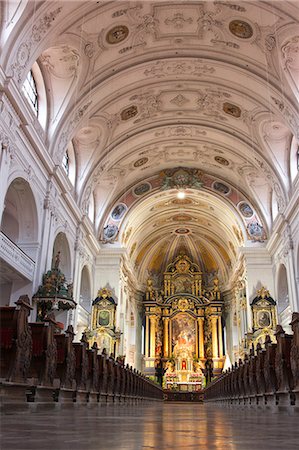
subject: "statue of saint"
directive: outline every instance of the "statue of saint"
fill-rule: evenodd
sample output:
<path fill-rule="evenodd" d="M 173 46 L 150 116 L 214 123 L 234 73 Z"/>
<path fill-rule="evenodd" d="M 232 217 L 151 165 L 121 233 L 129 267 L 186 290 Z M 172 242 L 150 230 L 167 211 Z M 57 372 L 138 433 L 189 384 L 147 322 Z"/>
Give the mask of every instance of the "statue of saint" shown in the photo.
<path fill-rule="evenodd" d="M 60 262 L 60 252 L 59 250 L 55 258 L 54 269 L 58 270 Z"/>

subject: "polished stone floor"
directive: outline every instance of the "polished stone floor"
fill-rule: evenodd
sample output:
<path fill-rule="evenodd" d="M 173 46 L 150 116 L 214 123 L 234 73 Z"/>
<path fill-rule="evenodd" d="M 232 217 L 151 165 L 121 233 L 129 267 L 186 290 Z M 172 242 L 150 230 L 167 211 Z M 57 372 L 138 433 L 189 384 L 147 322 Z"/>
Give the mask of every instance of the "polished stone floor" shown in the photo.
<path fill-rule="evenodd" d="M 268 411 L 231 409 L 209 405 L 182 403 L 160 403 L 141 406 L 104 406 L 97 408 L 88 408 L 83 406 L 70 410 L 8 414 L 2 415 L 0 446 L 1 450 L 130 450 L 170 449 L 179 450 L 183 449 L 210 450 L 294 450 L 299 448 L 299 416 L 285 413 L 272 413 Z"/>

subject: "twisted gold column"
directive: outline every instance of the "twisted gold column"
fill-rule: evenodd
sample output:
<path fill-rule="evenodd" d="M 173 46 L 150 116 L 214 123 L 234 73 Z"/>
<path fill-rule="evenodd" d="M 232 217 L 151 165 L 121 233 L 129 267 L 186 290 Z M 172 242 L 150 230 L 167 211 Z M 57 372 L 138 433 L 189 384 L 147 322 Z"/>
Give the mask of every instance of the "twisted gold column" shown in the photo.
<path fill-rule="evenodd" d="M 167 358 L 169 357 L 169 318 L 163 318 L 164 326 L 164 334 L 163 332 L 164 340 L 164 357 Z"/>
<path fill-rule="evenodd" d="M 199 356 L 199 334 L 198 323 L 196 320 L 195 325 L 196 337 L 195 342 L 196 346 L 195 344 L 196 350 L 195 348 L 196 354 L 196 358 L 200 357 Z"/>
<path fill-rule="evenodd" d="M 150 316 L 146 315 L 145 336 L 145 357 L 149 357 L 149 336 L 150 330 L 149 317 Z"/>
<path fill-rule="evenodd" d="M 198 320 L 199 338 L 199 358 L 204 358 L 204 318 L 202 317 L 200 317 L 196 320 Z"/>
<path fill-rule="evenodd" d="M 156 316 L 150 316 L 150 356 L 151 358 L 155 358 L 155 334 L 156 328 L 155 330 L 156 320 Z"/>
<path fill-rule="evenodd" d="M 222 329 L 221 316 L 219 316 L 218 319 L 218 333 L 219 351 L 219 357 L 222 358 L 223 356 L 223 344 Z"/>
<path fill-rule="evenodd" d="M 217 317 L 213 316 L 211 319 L 212 327 L 212 342 L 213 354 L 213 358 L 218 358 L 218 340 L 217 321 Z"/>

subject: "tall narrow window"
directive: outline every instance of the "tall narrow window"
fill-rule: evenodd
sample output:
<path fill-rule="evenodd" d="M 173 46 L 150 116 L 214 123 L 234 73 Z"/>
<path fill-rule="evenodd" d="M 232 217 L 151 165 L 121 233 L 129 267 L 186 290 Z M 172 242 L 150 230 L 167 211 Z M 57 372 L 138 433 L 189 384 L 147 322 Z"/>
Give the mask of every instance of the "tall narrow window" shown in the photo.
<path fill-rule="evenodd" d="M 23 91 L 30 104 L 31 105 L 36 116 L 38 115 L 38 95 L 35 81 L 31 70 L 30 70 L 27 75 L 27 76 L 23 85 Z"/>
<path fill-rule="evenodd" d="M 69 176 L 69 155 L 67 149 L 63 157 L 62 164 L 63 167 L 67 175 Z"/>

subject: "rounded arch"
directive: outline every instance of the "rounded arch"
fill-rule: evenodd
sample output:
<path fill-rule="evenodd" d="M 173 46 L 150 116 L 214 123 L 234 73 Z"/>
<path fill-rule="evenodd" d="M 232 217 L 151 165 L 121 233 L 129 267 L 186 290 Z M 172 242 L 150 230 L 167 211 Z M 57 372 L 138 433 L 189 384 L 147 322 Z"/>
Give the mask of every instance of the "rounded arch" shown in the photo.
<path fill-rule="evenodd" d="M 36 254 L 38 243 L 39 227 L 36 203 L 30 184 L 24 179 L 20 177 L 16 177 L 10 184 L 7 190 L 4 202 L 4 209 L 1 222 L 1 231 L 13 242 L 17 245 L 29 256 L 35 261 L 37 256 Z"/>
<path fill-rule="evenodd" d="M 72 278 L 72 262 L 70 248 L 68 240 L 66 235 L 64 232 L 60 232 L 56 235 L 53 246 L 52 260 L 51 267 L 54 267 L 56 257 L 59 252 L 59 257 L 60 261 L 59 263 L 59 267 L 61 271 L 65 276 L 67 281 L 70 281 Z"/>
<path fill-rule="evenodd" d="M 80 290 L 79 302 L 82 307 L 90 313 L 91 311 L 92 296 L 91 285 L 91 279 L 89 270 L 87 266 L 85 265 L 82 269 L 81 273 Z"/>
<path fill-rule="evenodd" d="M 289 305 L 289 293 L 287 277 L 287 272 L 286 268 L 284 264 L 281 264 L 278 269 L 277 276 L 277 304 L 278 314 L 282 313 Z"/>
<path fill-rule="evenodd" d="M 12 244 L 6 244 L 11 248 L 13 259 L 17 255 L 13 266 L 4 258 L 0 263 L 1 268 L 0 275 L 1 294 L 0 305 L 7 305 L 11 304 L 24 294 L 32 295 L 32 284 L 34 279 L 35 265 L 38 256 L 39 242 L 39 227 L 36 203 L 33 192 L 29 183 L 21 177 L 15 177 L 8 186 L 4 202 L 4 209 L 1 220 L 1 232 L 6 236 L 2 236 L 6 241 L 10 240 Z M 22 261 L 24 257 L 23 263 L 29 270 L 24 273 L 22 269 Z"/>

